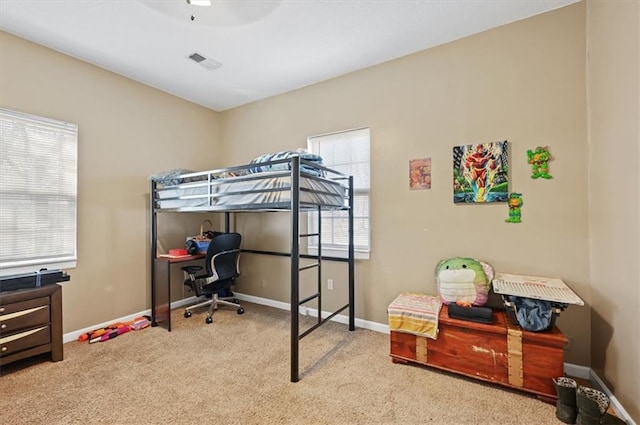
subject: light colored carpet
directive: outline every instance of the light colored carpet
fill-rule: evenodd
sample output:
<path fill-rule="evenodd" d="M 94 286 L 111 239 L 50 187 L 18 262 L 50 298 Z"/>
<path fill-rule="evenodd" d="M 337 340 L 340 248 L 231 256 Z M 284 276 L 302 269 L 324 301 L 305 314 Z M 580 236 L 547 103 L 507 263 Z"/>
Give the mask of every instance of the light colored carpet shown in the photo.
<path fill-rule="evenodd" d="M 189 319 L 182 318 L 182 311 L 173 311 L 173 332 L 156 327 L 127 333 L 107 342 L 93 344 L 74 342 L 66 344 L 63 362 L 29 361 L 4 366 L 0 372 L 0 424 L 379 424 L 560 424 L 555 415 L 555 407 L 527 394 L 419 366 L 395 364 L 389 358 L 389 335 L 361 329 L 349 332 L 346 325 L 331 322 L 323 325 L 300 342 L 300 382 L 290 383 L 289 312 L 243 302 L 246 313 L 238 316 L 233 309 L 221 308 L 214 316 L 214 324 L 204 324 L 204 313 L 197 312 Z M 305 330 L 311 319 L 306 317 L 301 323 L 301 331 Z"/>

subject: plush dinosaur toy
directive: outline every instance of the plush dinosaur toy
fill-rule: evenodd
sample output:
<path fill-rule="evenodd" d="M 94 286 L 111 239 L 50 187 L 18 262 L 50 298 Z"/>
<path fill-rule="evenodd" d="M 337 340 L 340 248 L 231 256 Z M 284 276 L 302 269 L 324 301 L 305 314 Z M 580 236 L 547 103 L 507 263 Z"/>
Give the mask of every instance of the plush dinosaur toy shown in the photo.
<path fill-rule="evenodd" d="M 440 261 L 436 267 L 436 271 L 437 290 L 444 304 L 454 303 L 464 306 L 482 306 L 487 303 L 489 291 L 494 274 L 493 269 L 489 264 L 472 258 L 455 257 L 450 259 Z"/>

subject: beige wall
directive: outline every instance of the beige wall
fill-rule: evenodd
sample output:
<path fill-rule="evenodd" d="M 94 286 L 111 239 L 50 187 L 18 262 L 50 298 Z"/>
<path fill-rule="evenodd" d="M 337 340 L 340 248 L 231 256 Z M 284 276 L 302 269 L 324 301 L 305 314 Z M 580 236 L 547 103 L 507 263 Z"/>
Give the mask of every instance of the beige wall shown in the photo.
<path fill-rule="evenodd" d="M 626 170 L 638 168 L 638 96 L 638 74 L 638 5 L 630 1 L 623 10 L 590 0 L 335 79 L 218 114 L 0 31 L 0 106 L 77 123 L 80 128 L 79 153 L 79 260 L 70 282 L 64 284 L 64 332 L 69 332 L 149 308 L 148 220 L 148 174 L 177 167 L 200 169 L 239 164 L 268 151 L 303 148 L 311 135 L 369 125 L 372 136 L 372 259 L 357 262 L 357 317 L 386 324 L 386 306 L 399 292 L 409 290 L 435 293 L 433 270 L 439 259 L 461 255 L 477 257 L 493 264 L 498 271 L 562 277 L 586 302 L 586 307 L 570 306 L 557 323 L 574 340 L 565 360 L 594 368 L 604 377 L 633 417 L 638 421 L 638 326 L 634 315 L 640 304 L 637 281 L 639 253 L 638 205 L 640 185 L 634 173 L 629 180 Z M 524 193 L 523 224 L 506 224 L 506 205 L 454 205 L 451 199 L 451 148 L 455 145 L 508 139 L 511 152 L 511 190 Z M 238 292 L 289 302 L 288 259 L 244 254 Z M 288 250 L 290 225 L 288 213 L 238 215 L 235 220 L 248 248 Z M 193 232 L 205 216 L 162 215 L 162 242 L 167 248 L 181 243 L 182 236 Z M 433 161 L 433 188 L 425 191 L 408 191 L 408 160 L 430 156 Z M 551 181 L 532 180 L 524 152 L 539 145 L 551 146 Z M 325 303 L 326 311 L 344 304 L 347 271 L 342 263 L 326 267 L 324 279 L 334 278 L 336 286 Z M 588 37 L 591 59 L 587 65 L 584 51 Z M 302 292 L 310 291 L 311 281 L 305 279 Z M 172 290 L 180 293 L 179 278 Z"/>
<path fill-rule="evenodd" d="M 150 308 L 148 176 L 153 173 L 178 167 L 199 169 L 217 166 L 218 114 L 170 95 L 6 33 L 0 31 L 0 105 L 5 108 L 76 123 L 79 127 L 78 156 L 78 267 L 69 271 L 72 280 L 63 284 L 63 304 L 64 332 L 70 332 L 138 312 Z M 176 236 L 198 230 L 199 224 L 189 224 L 189 217 L 177 217 L 164 237 L 168 244 L 174 244 Z"/>
<path fill-rule="evenodd" d="M 372 258 L 357 263 L 357 317 L 386 324 L 388 304 L 403 290 L 435 293 L 434 267 L 439 260 L 454 256 L 473 256 L 492 263 L 498 271 L 561 277 L 589 304 L 589 282 L 585 68 L 585 4 L 578 4 L 279 96 L 222 113 L 223 155 L 229 163 L 242 163 L 263 152 L 305 147 L 307 136 L 363 126 L 371 127 L 372 188 L 371 195 Z M 505 224 L 508 213 L 506 205 L 454 205 L 452 201 L 452 147 L 457 145 L 508 139 L 511 152 L 511 190 L 524 193 L 523 224 Z M 288 302 L 288 273 L 269 265 L 282 260 L 248 255 L 243 258 L 243 272 L 238 291 Z M 290 227 L 288 217 L 270 215 L 238 216 L 238 228 L 245 236 L 247 247 L 287 247 Z M 571 306 L 559 319 L 560 328 L 574 340 L 566 361 L 583 365 L 590 365 L 590 307 Z M 413 192 L 408 189 L 408 162 L 412 158 L 432 157 L 433 189 Z M 548 144 L 555 159 L 551 164 L 552 181 L 532 180 L 525 150 Z M 342 264 L 325 269 L 325 279 L 333 278 L 337 285 L 346 285 L 346 271 Z M 326 310 L 341 306 L 345 300 L 337 289 L 327 293 Z M 304 291 L 312 291 L 307 282 Z"/>
<path fill-rule="evenodd" d="M 591 286 L 592 368 L 604 379 L 631 416 L 640 424 L 640 329 L 636 313 L 640 310 L 639 268 L 640 252 L 640 218 L 639 214 L 640 190 L 638 167 L 640 138 L 639 126 L 640 118 L 640 7 L 638 2 L 618 1 L 589 1 L 587 11 L 588 82 L 589 128 L 589 193 L 591 264 Z"/>

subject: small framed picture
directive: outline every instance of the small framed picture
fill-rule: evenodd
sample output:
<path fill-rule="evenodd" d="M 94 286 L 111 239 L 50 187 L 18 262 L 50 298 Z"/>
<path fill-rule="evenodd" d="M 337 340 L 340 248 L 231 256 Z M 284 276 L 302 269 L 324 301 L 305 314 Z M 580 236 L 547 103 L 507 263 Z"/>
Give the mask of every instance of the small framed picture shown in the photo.
<path fill-rule="evenodd" d="M 414 159 L 409 161 L 409 186 L 410 190 L 416 190 L 431 189 L 431 158 L 424 158 L 422 159 Z"/>

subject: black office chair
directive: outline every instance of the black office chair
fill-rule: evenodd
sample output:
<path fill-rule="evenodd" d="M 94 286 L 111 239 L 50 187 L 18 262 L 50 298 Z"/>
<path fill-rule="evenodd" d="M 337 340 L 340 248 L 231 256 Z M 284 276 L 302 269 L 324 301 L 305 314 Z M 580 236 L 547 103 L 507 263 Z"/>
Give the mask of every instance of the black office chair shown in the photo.
<path fill-rule="evenodd" d="M 244 309 L 239 304 L 238 300 L 231 297 L 220 297 L 219 293 L 225 290 L 229 291 L 239 274 L 239 260 L 241 237 L 240 233 L 224 233 L 213 238 L 209 244 L 205 258 L 206 274 L 195 275 L 204 268 L 200 266 L 191 266 L 181 267 L 187 276 L 184 282 L 198 297 L 206 296 L 209 300 L 186 307 L 184 317 L 189 318 L 192 314 L 191 310 L 206 305 L 210 305 L 206 319 L 207 325 L 213 322 L 212 314 L 221 305 L 227 305 L 237 307 L 237 314 L 244 314 Z"/>

